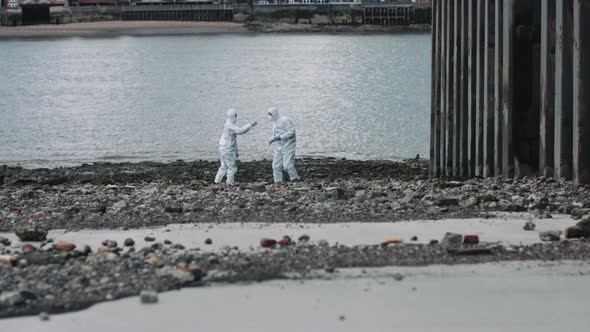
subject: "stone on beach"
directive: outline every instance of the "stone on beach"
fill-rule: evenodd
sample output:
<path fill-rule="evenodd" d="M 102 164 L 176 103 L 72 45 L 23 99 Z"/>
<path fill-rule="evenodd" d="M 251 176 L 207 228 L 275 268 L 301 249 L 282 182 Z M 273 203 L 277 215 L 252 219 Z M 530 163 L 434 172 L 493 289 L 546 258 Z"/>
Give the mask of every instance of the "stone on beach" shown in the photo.
<path fill-rule="evenodd" d="M 26 220 L 18 223 L 14 226 L 14 231 L 18 238 L 22 241 L 41 241 L 45 240 L 48 233 L 48 227 L 45 225 L 38 222 L 34 222 L 30 220 Z"/>
<path fill-rule="evenodd" d="M 477 235 L 464 235 L 463 240 L 463 244 L 479 244 L 479 236 Z"/>
<path fill-rule="evenodd" d="M 260 246 L 264 248 L 269 248 L 274 247 L 277 243 L 277 241 L 273 239 L 267 238 L 262 238 L 260 241 Z"/>
<path fill-rule="evenodd" d="M 527 231 L 531 231 L 535 230 L 536 226 L 534 222 L 532 221 L 527 221 L 523 227 L 523 229 Z"/>
<path fill-rule="evenodd" d="M 462 243 L 463 237 L 461 234 L 451 233 L 447 232 L 444 236 L 440 243 L 442 246 L 452 248 L 460 247 Z"/>
<path fill-rule="evenodd" d="M 292 240 L 289 236 L 285 235 L 279 242 L 278 240 L 278 244 L 282 246 L 287 246 L 292 244 Z"/>
<path fill-rule="evenodd" d="M 403 243 L 403 239 L 400 237 L 397 236 L 393 237 L 386 239 L 380 243 L 381 248 L 382 247 L 385 247 L 391 244 L 399 244 Z"/>
<path fill-rule="evenodd" d="M 2 268 L 11 267 L 16 260 L 16 256 L 10 255 L 0 255 L 0 268 Z"/>
<path fill-rule="evenodd" d="M 158 302 L 158 296 L 157 292 L 150 290 L 142 290 L 140 293 L 140 299 L 141 303 L 146 304 L 154 304 Z"/>
<path fill-rule="evenodd" d="M 541 232 L 540 231 L 539 236 L 542 241 L 559 241 L 562 233 L 560 230 L 549 230 L 551 231 L 547 231 Z"/>
<path fill-rule="evenodd" d="M 73 251 L 76 247 L 76 245 L 70 242 L 63 241 L 59 241 L 55 244 L 54 248 L 61 251 Z"/>

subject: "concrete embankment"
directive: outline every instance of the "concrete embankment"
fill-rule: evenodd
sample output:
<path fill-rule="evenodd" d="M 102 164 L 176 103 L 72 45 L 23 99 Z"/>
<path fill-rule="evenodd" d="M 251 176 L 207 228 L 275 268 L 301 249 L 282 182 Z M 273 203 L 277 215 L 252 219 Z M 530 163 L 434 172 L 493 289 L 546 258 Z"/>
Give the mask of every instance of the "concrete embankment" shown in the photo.
<path fill-rule="evenodd" d="M 371 6 L 361 5 L 310 4 L 308 5 L 288 5 L 258 6 L 236 5 L 232 6 L 218 5 L 175 5 L 141 6 L 52 7 L 48 8 L 46 17 L 41 19 L 37 18 L 35 22 L 28 21 L 25 9 L 10 9 L 0 10 L 0 25 L 9 26 L 16 26 L 42 23 L 47 24 L 55 24 L 106 21 L 219 21 L 242 23 L 249 22 L 283 24 L 332 25 L 353 25 L 407 26 L 418 24 L 429 24 L 431 17 L 431 8 L 427 6 Z"/>

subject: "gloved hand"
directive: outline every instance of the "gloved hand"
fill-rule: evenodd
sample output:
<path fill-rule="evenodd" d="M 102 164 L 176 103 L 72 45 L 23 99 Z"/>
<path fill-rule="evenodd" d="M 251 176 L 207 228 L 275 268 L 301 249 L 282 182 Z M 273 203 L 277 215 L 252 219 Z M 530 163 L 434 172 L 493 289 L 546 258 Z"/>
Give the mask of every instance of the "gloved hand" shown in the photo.
<path fill-rule="evenodd" d="M 257 122 L 255 121 L 253 122 L 251 122 L 250 125 L 251 127 L 255 127 L 257 124 Z"/>
<path fill-rule="evenodd" d="M 269 144 L 270 145 L 275 142 L 281 140 L 280 136 L 274 136 L 270 139 Z"/>

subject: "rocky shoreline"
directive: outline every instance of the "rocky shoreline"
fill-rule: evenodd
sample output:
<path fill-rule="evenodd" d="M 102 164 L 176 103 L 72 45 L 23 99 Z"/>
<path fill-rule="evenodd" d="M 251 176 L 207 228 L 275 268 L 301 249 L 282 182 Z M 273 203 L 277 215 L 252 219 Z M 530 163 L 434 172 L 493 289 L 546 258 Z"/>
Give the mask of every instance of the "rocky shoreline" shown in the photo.
<path fill-rule="evenodd" d="M 484 216 L 497 211 L 529 211 L 541 218 L 551 218 L 553 213 L 566 213 L 581 221 L 580 231 L 587 231 L 590 223 L 590 188 L 544 178 L 449 180 L 429 179 L 427 165 L 422 162 L 359 161 L 328 159 L 301 159 L 296 162 L 304 181 L 277 185 L 271 183 L 270 160 L 241 163 L 237 178 L 240 182 L 232 187 L 210 183 L 218 163 L 206 161 L 163 163 L 100 163 L 69 168 L 31 170 L 15 167 L 0 166 L 0 231 L 22 233 L 21 227 L 35 224 L 41 234 L 48 229 L 128 229 L 176 223 L 277 222 L 295 223 L 378 222 Z M 329 276 L 339 269 L 350 267 L 413 266 L 433 264 L 462 264 L 522 260 L 587 260 L 590 253 L 590 242 L 586 239 L 561 239 L 560 234 L 547 234 L 549 242 L 530 245 L 509 246 L 475 241 L 466 244 L 446 239 L 428 244 L 402 243 L 395 238 L 380 244 L 346 246 L 309 238 L 285 239 L 275 244 L 273 240 L 262 240 L 260 250 L 245 251 L 229 246 L 219 252 L 211 252 L 207 247 L 187 248 L 181 243 L 152 239 L 148 247 L 135 246 L 132 240 L 119 243 L 106 239 L 95 252 L 85 243 L 55 243 L 52 239 L 16 246 L 6 239 L 0 240 L 0 317 L 62 312 L 83 309 L 95 303 L 136 295 L 149 290 L 160 292 L 185 287 L 286 278 L 306 279 L 323 270 Z"/>
<path fill-rule="evenodd" d="M 530 211 L 542 216 L 557 212 L 580 218 L 590 212 L 590 191 L 587 187 L 577 186 L 570 182 L 557 182 L 552 179 L 538 178 L 510 179 L 494 178 L 459 181 L 429 179 L 427 166 L 423 163 L 399 163 L 387 161 L 361 161 L 326 159 L 300 159 L 297 165 L 305 181 L 300 183 L 272 184 L 270 160 L 241 163 L 235 186 L 215 185 L 212 180 L 218 166 L 216 162 L 205 161 L 187 162 L 181 161 L 167 164 L 150 162 L 117 164 L 101 163 L 70 168 L 31 170 L 4 166 L 0 170 L 0 231 L 11 231 L 18 222 L 30 220 L 42 223 L 52 229 L 70 229 L 139 228 L 173 223 L 280 222 L 332 223 L 339 222 L 392 222 L 400 220 L 431 219 L 480 216 L 497 211 L 515 212 Z"/>

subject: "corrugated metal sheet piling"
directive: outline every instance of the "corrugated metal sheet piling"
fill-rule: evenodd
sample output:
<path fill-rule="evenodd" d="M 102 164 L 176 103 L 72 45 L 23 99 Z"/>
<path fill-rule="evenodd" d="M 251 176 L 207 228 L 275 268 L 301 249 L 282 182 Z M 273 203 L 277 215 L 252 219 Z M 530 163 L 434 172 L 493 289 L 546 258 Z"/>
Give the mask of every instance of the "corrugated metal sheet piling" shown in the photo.
<path fill-rule="evenodd" d="M 434 177 L 515 176 L 539 175 L 571 180 L 581 184 L 590 184 L 590 0 L 433 0 L 432 24 L 432 63 L 431 172 Z"/>

